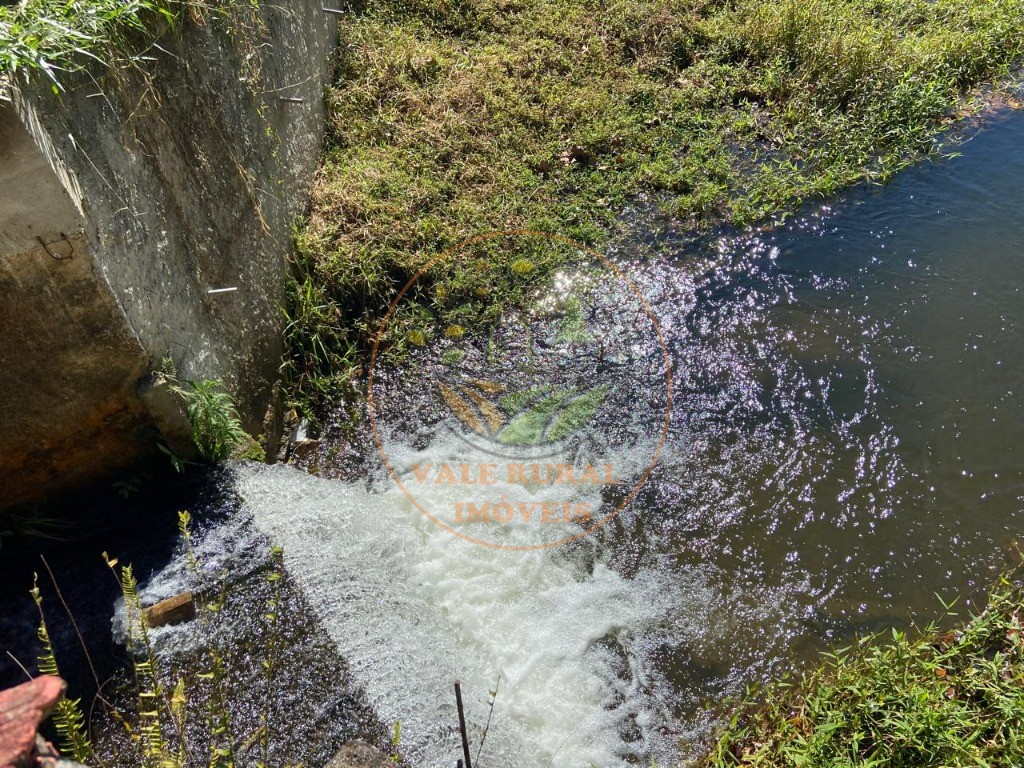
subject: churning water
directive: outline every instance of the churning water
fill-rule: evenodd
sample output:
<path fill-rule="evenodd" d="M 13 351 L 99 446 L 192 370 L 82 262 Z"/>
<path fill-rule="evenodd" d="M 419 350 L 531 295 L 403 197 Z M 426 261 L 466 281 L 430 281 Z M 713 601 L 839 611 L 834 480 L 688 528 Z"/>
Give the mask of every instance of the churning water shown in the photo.
<path fill-rule="evenodd" d="M 650 479 L 621 514 L 587 539 L 556 549 L 511 552 L 467 542 L 427 520 L 383 471 L 360 483 L 318 479 L 284 467 L 237 469 L 237 487 L 260 528 L 285 547 L 288 566 L 385 721 L 401 720 L 406 750 L 414 765 L 449 766 L 458 753 L 450 682 L 463 679 L 476 744 L 488 715 L 488 690 L 498 689 L 481 765 L 609 766 L 685 755 L 713 720 L 702 707 L 860 633 L 938 614 L 935 595 L 976 597 L 1018 532 L 1024 497 L 1024 451 L 1020 444 L 1024 358 L 1021 339 L 1024 238 L 1024 118 L 1002 117 L 961 149 L 963 156 L 911 170 L 885 188 L 861 190 L 833 206 L 816 209 L 769 235 L 724 235 L 689 247 L 646 232 L 610 253 L 646 297 L 664 335 L 672 363 L 673 407 L 665 448 Z M 466 445 L 438 433 L 411 447 L 385 446 L 405 464 L 467 461 Z M 609 439 L 607 447 L 625 474 L 639 446 Z M 437 485 L 428 501 L 451 506 L 454 489 Z"/>
<path fill-rule="evenodd" d="M 317 686 L 361 688 L 385 723 L 401 722 L 402 750 L 415 767 L 451 766 L 459 753 L 452 681 L 462 679 L 474 748 L 487 732 L 478 766 L 605 767 L 633 764 L 673 765 L 707 738 L 719 701 L 861 633 L 938 616 L 937 594 L 977 600 L 1021 528 L 1024 499 L 1022 291 L 1024 287 L 1024 115 L 999 116 L 953 158 L 907 171 L 885 188 L 858 190 L 843 201 L 813 209 L 770 234 L 727 235 L 687 244 L 651 230 L 653 217 L 638 216 L 628 237 L 606 254 L 633 280 L 660 326 L 671 365 L 672 410 L 656 467 L 629 504 L 594 533 L 560 547 L 522 550 L 481 546 L 429 521 L 414 504 L 448 510 L 461 499 L 457 485 L 421 483 L 411 499 L 374 460 L 358 480 L 322 479 L 285 466 L 236 465 L 222 494 L 241 497 L 210 519 L 202 540 L 213 561 L 256 572 L 267 564 L 243 555 L 266 538 L 284 547 L 286 564 L 310 616 L 292 646 L 333 644 L 348 662 L 347 671 L 296 651 L 296 692 L 280 717 L 309 718 L 308 740 L 323 740 L 336 710 L 317 706 Z M 557 502 L 614 506 L 651 459 L 666 388 L 661 346 L 648 332 L 628 345 L 634 388 L 611 388 L 592 415 L 589 453 L 624 481 L 618 490 L 584 485 L 557 488 Z M 415 465 L 479 463 L 479 448 L 440 428 L 445 401 L 423 389 L 385 409 L 382 448 L 406 479 Z M 571 358 L 564 371 L 585 390 L 615 377 L 625 344 Z M 151 594 L 170 593 L 184 584 L 166 534 L 148 569 Z M 615 313 L 619 293 L 605 292 L 609 339 L 638 321 L 632 306 Z M 3 607 L 0 621 L 5 634 L 28 636 L 31 619 Z M 106 621 L 113 596 L 109 588 L 88 612 Z M 74 605 L 96 590 L 83 582 L 68 589 Z M 167 645 L 186 644 L 188 629 L 166 629 Z M 497 542 L 516 543 L 522 529 L 496 530 Z M 380 374 L 385 394 L 404 378 Z M 35 566 L 27 558 L 17 568 L 21 583 Z M 467 342 L 463 374 L 478 361 Z M 167 499 L 169 507 L 194 506 L 193 500 Z M 245 643 L 259 643 L 258 630 L 248 627 Z M 493 500 L 516 489 L 496 485 Z M 367 430 L 365 455 L 377 455 Z"/>

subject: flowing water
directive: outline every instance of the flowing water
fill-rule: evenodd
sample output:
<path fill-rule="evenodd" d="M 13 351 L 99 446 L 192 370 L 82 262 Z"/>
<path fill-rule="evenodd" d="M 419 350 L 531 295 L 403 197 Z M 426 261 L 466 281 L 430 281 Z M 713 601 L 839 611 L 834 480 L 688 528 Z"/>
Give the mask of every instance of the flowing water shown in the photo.
<path fill-rule="evenodd" d="M 260 527 L 290 553 L 289 566 L 385 720 L 402 720 L 409 755 L 417 765 L 448 765 L 457 753 L 449 684 L 458 676 L 472 693 L 469 706 L 477 738 L 487 714 L 488 691 L 500 680 L 486 747 L 487 765 L 609 766 L 683 753 L 704 736 L 711 718 L 702 707 L 860 633 L 939 615 L 936 593 L 975 599 L 1019 531 L 1024 453 L 1018 444 L 1024 386 L 1021 323 L 1024 119 L 1010 115 L 966 144 L 961 157 L 917 168 L 883 189 L 864 189 L 831 206 L 811 210 L 771 235 L 723 235 L 689 247 L 652 235 L 619 244 L 611 255 L 648 300 L 672 359 L 673 408 L 667 439 L 655 472 L 622 513 L 588 540 L 562 549 L 507 551 L 462 540 L 426 519 L 383 472 L 359 484 L 317 479 L 284 467 L 238 470 L 238 488 Z M 416 444 L 385 435 L 384 447 L 398 465 L 466 461 L 467 449 L 444 431 Z M 616 421 L 600 425 L 618 470 L 630 477 L 629 454 L 645 450 L 634 441 L 616 442 Z M 415 422 L 422 408 L 394 408 L 392 422 Z M 427 504 L 451 500 L 452 488 L 424 489 Z M 657 358 L 653 342 L 638 353 Z M 654 372 L 645 385 L 664 388 Z"/>
<path fill-rule="evenodd" d="M 572 766 L 672 763 L 701 744 L 715 720 L 717 702 L 867 631 L 931 620 L 942 612 L 935 593 L 974 605 L 1021 529 L 1024 506 L 1024 450 L 1018 442 L 1024 409 L 1024 345 L 1021 340 L 1024 237 L 1024 115 L 999 115 L 952 159 L 915 167 L 884 188 L 862 189 L 826 207 L 813 207 L 773 233 L 718 236 L 693 244 L 650 233 L 650 218 L 638 216 L 634 232 L 608 253 L 645 297 L 671 363 L 671 415 L 662 423 L 667 385 L 661 345 L 622 293 L 605 290 L 609 348 L 564 368 L 578 380 L 603 381 L 628 359 L 634 388 L 596 412 L 589 455 L 625 481 L 618 488 L 563 488 L 561 500 L 617 504 L 645 470 L 662 427 L 666 438 L 651 474 L 620 513 L 590 535 L 555 548 L 517 549 L 470 542 L 430 520 L 416 507 L 449 508 L 460 499 L 453 485 L 436 484 L 406 495 L 379 459 L 366 461 L 358 478 L 324 480 L 285 466 L 238 465 L 231 469 L 230 488 L 261 534 L 284 547 L 287 570 L 382 722 L 401 721 L 403 751 L 413 766 L 450 766 L 459 753 L 451 683 L 462 679 L 475 744 L 490 720 L 479 766 Z M 380 447 L 407 486 L 414 466 L 477 461 L 479 450 L 443 428 L 442 405 L 408 384 L 435 370 L 429 349 L 403 373 L 380 373 Z M 498 533 L 498 544 L 522 544 L 516 529 Z M 565 522 L 557 531 L 580 530 L 578 522 Z M 484 365 L 470 353 L 461 366 Z"/>

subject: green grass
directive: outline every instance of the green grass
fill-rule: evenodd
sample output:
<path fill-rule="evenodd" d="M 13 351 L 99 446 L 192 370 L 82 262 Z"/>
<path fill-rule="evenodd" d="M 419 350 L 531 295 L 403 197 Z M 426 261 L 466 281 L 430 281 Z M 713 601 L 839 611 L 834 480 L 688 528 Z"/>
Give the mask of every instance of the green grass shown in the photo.
<path fill-rule="evenodd" d="M 123 47 L 127 35 L 146 31 L 148 18 L 159 16 L 170 22 L 174 22 L 179 3 L 156 0 L 28 0 L 24 3 L 0 6 L 0 71 L 26 77 L 41 72 L 50 79 L 55 89 L 60 89 L 60 75 L 79 70 L 90 60 L 102 63 L 109 61 L 109 52 Z"/>
<path fill-rule="evenodd" d="M 232 36 L 246 42 L 246 59 L 242 64 L 241 81 L 249 86 L 252 73 L 252 48 L 258 44 L 260 0 L 19 0 L 15 2 L 0 0 L 0 72 L 27 82 L 40 75 L 46 76 L 55 94 L 63 91 L 68 74 L 87 69 L 94 75 L 94 84 L 108 74 L 119 75 L 121 70 L 143 63 L 153 52 L 153 47 L 165 32 L 179 32 L 185 19 L 201 26 L 211 19 Z"/>
<path fill-rule="evenodd" d="M 1004 75 L 1020 53 L 1024 34 L 1023 0 L 613 0 L 385 0 L 349 7 L 341 19 L 338 79 L 330 94 L 330 148 L 316 184 L 311 215 L 297 238 L 299 265 L 290 312 L 291 379 L 313 406 L 336 395 L 341 379 L 360 361 L 384 311 L 403 281 L 430 257 L 479 232 L 529 227 L 600 245 L 615 224 L 617 214 L 641 193 L 651 193 L 665 212 L 690 227 L 755 222 L 862 180 L 881 182 L 932 149 L 935 136 L 962 110 L 965 92 Z M 478 271 L 463 267 L 433 270 L 430 282 L 440 291 L 420 298 L 443 319 L 451 311 L 492 319 L 502 305 L 519 300 L 525 287 L 543 281 L 560 259 L 542 251 L 525 255 L 534 268 L 519 272 L 511 268 L 525 254 L 506 247 L 480 256 L 494 268 L 481 285 Z M 418 324 L 412 316 L 397 322 L 388 342 L 400 353 Z"/>
<path fill-rule="evenodd" d="M 189 381 L 184 385 L 172 385 L 171 389 L 182 399 L 193 434 L 193 440 L 201 457 L 211 463 L 221 462 L 230 457 L 233 451 L 249 439 L 241 424 L 234 399 L 223 387 L 222 382 L 215 380 L 204 380 L 196 382 Z"/>
<path fill-rule="evenodd" d="M 823 666 L 795 682 L 774 684 L 760 699 L 737 712 L 700 768 L 743 766 L 770 768 L 868 768 L 872 766 L 967 766 L 999 768 L 1024 765 L 1024 592 L 1020 582 L 1006 578 L 992 591 L 987 608 L 955 629 L 940 633 L 934 626 L 913 637 L 894 631 L 891 638 L 870 637 L 831 656 Z"/>

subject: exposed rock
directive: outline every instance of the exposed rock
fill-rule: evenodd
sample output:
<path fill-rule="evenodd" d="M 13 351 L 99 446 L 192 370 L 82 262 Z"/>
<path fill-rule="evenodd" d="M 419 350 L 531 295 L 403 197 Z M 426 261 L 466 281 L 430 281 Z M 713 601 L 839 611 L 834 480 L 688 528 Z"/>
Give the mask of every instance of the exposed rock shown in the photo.
<path fill-rule="evenodd" d="M 304 460 L 308 458 L 315 452 L 319 445 L 319 441 L 312 439 L 307 439 L 297 442 L 293 445 L 291 454 L 294 459 L 299 460 Z"/>
<path fill-rule="evenodd" d="M 53 745 L 37 735 L 36 740 L 37 758 L 32 768 L 85 768 L 81 764 L 65 758 L 61 757 Z"/>
<path fill-rule="evenodd" d="M 393 768 L 394 764 L 389 757 L 375 747 L 363 741 L 356 740 L 346 743 L 324 768 Z"/>
<path fill-rule="evenodd" d="M 60 678 L 46 675 L 38 677 L 29 682 L 0 692 L 0 768 L 26 768 L 34 764 L 37 750 L 36 735 L 39 727 L 62 697 L 66 689 L 66 683 Z"/>
<path fill-rule="evenodd" d="M 149 627 L 156 627 L 183 622 L 194 618 L 196 614 L 193 594 L 189 591 L 161 601 L 144 609 Z"/>

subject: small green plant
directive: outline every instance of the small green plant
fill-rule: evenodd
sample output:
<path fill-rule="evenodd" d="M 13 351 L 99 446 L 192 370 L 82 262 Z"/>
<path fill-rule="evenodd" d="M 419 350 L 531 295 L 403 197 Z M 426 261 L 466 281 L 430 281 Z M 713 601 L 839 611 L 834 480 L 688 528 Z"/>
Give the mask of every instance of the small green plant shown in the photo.
<path fill-rule="evenodd" d="M 175 677 L 161 666 L 152 641 L 149 623 L 139 596 L 137 580 L 130 565 L 120 565 L 118 559 L 102 554 L 116 580 L 124 601 L 128 651 L 133 656 L 132 668 L 134 685 L 130 708 L 116 709 L 98 693 L 97 698 L 113 722 L 122 728 L 135 755 L 131 756 L 118 752 L 114 761 L 91 741 L 79 699 L 65 698 L 59 702 L 53 714 L 64 754 L 87 765 L 135 765 L 145 768 L 183 768 L 202 764 L 209 768 L 230 768 L 242 764 L 271 768 L 271 705 L 278 650 L 281 644 L 278 614 L 282 602 L 283 552 L 278 546 L 271 550 L 271 564 L 266 579 L 272 585 L 264 617 L 264 635 L 268 650 L 263 664 L 266 672 L 266 704 L 258 732 L 245 739 L 239 734 L 230 712 L 228 686 L 228 650 L 218 642 L 206 650 L 203 671 Z M 221 637 L 214 624 L 228 594 L 225 579 L 211 597 L 200 599 L 202 565 L 192 545 L 190 513 L 179 512 L 179 526 L 187 571 L 196 581 L 197 615 L 208 637 Z M 40 673 L 60 675 L 57 660 L 43 612 L 42 598 L 37 583 L 30 592 L 40 614 L 38 635 L 42 648 L 38 662 Z M 191 724 L 197 714 L 202 727 Z M 258 753 L 253 757 L 252 745 L 258 746 Z"/>
<path fill-rule="evenodd" d="M 116 570 L 117 560 L 112 560 L 104 555 L 107 564 L 117 576 L 125 605 L 127 628 L 127 640 L 130 651 L 137 656 L 133 668 L 136 689 L 137 725 L 130 735 L 140 749 L 145 766 L 153 765 L 161 768 L 182 765 L 166 740 L 162 721 L 163 709 L 173 714 L 175 709 L 166 699 L 165 690 L 159 678 L 155 653 L 150 639 L 148 621 L 138 595 L 137 584 L 131 565 L 122 566 L 118 575 Z"/>
<path fill-rule="evenodd" d="M 169 374 L 164 374 L 164 380 L 171 390 L 181 398 L 185 406 L 186 414 L 192 429 L 193 440 L 201 456 L 209 462 L 219 462 L 229 458 L 233 450 L 250 439 L 242 427 L 233 397 L 223 389 L 221 382 L 214 380 L 180 383 Z M 164 451 L 170 455 L 169 449 Z"/>
<path fill-rule="evenodd" d="M 266 451 L 259 438 L 254 438 L 248 440 L 241 445 L 240 448 L 233 453 L 234 458 L 259 462 L 261 463 L 266 462 Z"/>
<path fill-rule="evenodd" d="M 396 766 L 400 761 L 401 731 L 401 722 L 397 719 L 393 725 L 391 740 L 392 751 L 391 760 Z"/>
<path fill-rule="evenodd" d="M 147 768 L 178 768 L 202 764 L 210 768 L 231 768 L 240 764 L 252 764 L 262 768 L 270 768 L 272 733 L 270 715 L 278 650 L 281 644 L 278 613 L 282 602 L 283 552 L 278 546 L 271 549 L 271 564 L 266 580 L 272 585 L 263 618 L 268 652 L 263 663 L 266 674 L 266 704 L 258 732 L 247 739 L 242 738 L 232 720 L 229 707 L 227 650 L 217 643 L 206 651 L 203 670 L 190 676 L 171 677 L 161 666 L 155 651 L 146 612 L 142 605 L 133 569 L 104 553 L 103 557 L 118 583 L 124 602 L 128 649 L 134 658 L 132 665 L 134 689 L 131 711 L 117 711 L 104 699 L 99 699 L 114 721 L 123 728 L 136 754 L 132 760 L 119 753 L 116 764 L 132 764 Z M 79 699 L 63 699 L 54 711 L 54 719 L 62 741 L 61 750 L 81 763 L 103 765 L 107 755 L 98 753 L 87 732 Z M 220 637 L 214 624 L 228 595 L 225 579 L 213 594 L 202 597 L 201 584 L 202 565 L 192 545 L 190 513 L 179 512 L 179 526 L 187 572 L 196 580 L 195 590 L 198 618 L 208 636 Z M 42 648 L 38 665 L 41 673 L 59 675 L 57 661 L 43 613 L 41 596 L 37 584 L 30 592 L 40 612 L 39 638 Z M 204 727 L 197 730 L 190 722 L 198 714 Z M 250 760 L 251 753 L 241 754 L 257 744 L 258 756 Z"/>
<path fill-rule="evenodd" d="M 80 699 L 64 697 L 58 702 L 53 713 L 54 722 L 61 740 L 60 747 L 63 753 L 82 763 L 92 762 L 94 755 L 86 727 Z M 37 578 L 34 574 L 34 585 L 30 593 L 39 613 L 40 621 L 37 634 L 41 645 L 41 652 L 38 658 L 38 669 L 41 674 L 61 676 L 43 610 L 43 605 Z"/>

